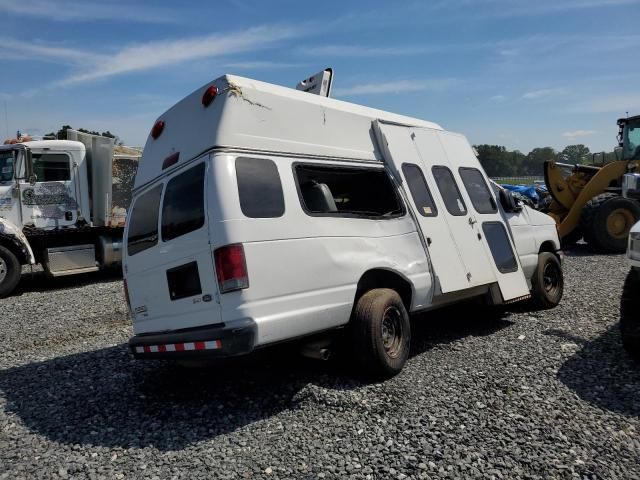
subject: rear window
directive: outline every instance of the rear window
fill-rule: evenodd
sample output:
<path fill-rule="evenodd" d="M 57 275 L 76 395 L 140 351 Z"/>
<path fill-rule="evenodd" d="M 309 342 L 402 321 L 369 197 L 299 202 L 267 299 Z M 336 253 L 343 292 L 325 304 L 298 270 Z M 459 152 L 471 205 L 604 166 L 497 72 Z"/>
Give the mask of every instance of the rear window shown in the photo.
<path fill-rule="evenodd" d="M 321 166 L 306 164 L 297 164 L 294 169 L 301 199 L 302 205 L 307 213 L 312 215 L 392 218 L 397 216 L 404 215 L 404 208 L 388 175 L 383 169 L 343 167 Z"/>
<path fill-rule="evenodd" d="M 128 232 L 127 247 L 127 251 L 129 255 L 134 255 L 156 245 L 158 241 L 158 214 L 162 185 L 159 185 L 146 192 L 136 199 L 132 209 Z"/>
<path fill-rule="evenodd" d="M 204 224 L 205 217 L 204 204 L 204 193 L 205 163 L 200 164 L 172 178 L 167 184 L 162 209 L 162 241 L 167 241 L 178 237 L 201 228 Z"/>
<path fill-rule="evenodd" d="M 419 213 L 423 216 L 428 217 L 437 216 L 437 210 L 430 191 L 426 183 L 422 170 L 416 164 L 402 164 L 402 170 L 415 205 Z"/>
<path fill-rule="evenodd" d="M 236 158 L 236 174 L 239 192 L 240 205 L 244 216 L 252 218 L 268 218 L 281 217 L 285 211 L 284 200 L 281 182 L 277 167 L 273 161 L 268 159 L 246 158 Z"/>
<path fill-rule="evenodd" d="M 493 197 L 481 172 L 475 168 L 461 167 L 459 171 L 461 177 L 464 185 L 468 193 L 475 210 L 479 213 L 497 213 L 497 206 Z"/>
<path fill-rule="evenodd" d="M 456 216 L 461 216 L 467 213 L 466 207 L 452 173 L 448 167 L 442 166 L 433 166 L 432 171 L 438 187 L 447 209 L 450 214 Z"/>

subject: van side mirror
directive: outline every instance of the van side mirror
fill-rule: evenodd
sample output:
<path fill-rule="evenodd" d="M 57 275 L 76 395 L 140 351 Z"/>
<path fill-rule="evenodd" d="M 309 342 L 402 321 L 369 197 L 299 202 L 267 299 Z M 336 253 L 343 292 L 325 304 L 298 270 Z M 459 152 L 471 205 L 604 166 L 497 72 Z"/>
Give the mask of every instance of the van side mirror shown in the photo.
<path fill-rule="evenodd" d="M 505 212 L 510 213 L 518 212 L 522 211 L 522 206 L 515 197 L 511 191 L 503 189 L 499 189 L 499 199 L 502 207 Z"/>

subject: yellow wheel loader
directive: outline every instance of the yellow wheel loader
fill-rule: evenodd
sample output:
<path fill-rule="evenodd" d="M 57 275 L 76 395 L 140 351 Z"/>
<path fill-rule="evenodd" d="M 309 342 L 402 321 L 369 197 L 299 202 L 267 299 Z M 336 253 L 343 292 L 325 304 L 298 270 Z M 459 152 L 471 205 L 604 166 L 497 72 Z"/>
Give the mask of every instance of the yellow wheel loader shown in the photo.
<path fill-rule="evenodd" d="M 640 220 L 640 201 L 626 194 L 626 189 L 635 189 L 640 182 L 640 115 L 617 120 L 619 129 L 618 140 L 620 149 L 616 152 L 618 160 L 598 165 L 573 165 L 550 161 L 545 162 L 544 167 L 545 182 L 552 199 L 547 213 L 556 220 L 560 237 L 565 245 L 574 243 L 582 237 L 593 251 L 623 253 L 626 249 L 629 232 L 634 223 Z"/>

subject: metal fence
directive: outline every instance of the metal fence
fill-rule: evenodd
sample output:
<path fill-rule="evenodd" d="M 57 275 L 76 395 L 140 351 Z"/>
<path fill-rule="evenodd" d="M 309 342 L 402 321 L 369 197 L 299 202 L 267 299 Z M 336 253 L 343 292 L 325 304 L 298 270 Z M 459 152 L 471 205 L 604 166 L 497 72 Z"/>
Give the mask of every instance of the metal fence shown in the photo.
<path fill-rule="evenodd" d="M 513 177 L 490 177 L 493 181 L 499 184 L 526 185 L 532 185 L 536 183 L 544 183 L 544 176 L 515 176 Z"/>

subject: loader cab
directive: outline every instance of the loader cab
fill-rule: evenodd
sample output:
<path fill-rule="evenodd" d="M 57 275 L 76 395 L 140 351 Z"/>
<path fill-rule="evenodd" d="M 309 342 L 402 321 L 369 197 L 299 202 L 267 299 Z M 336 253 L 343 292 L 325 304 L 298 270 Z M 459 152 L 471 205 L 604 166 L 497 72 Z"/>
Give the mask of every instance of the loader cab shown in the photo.
<path fill-rule="evenodd" d="M 640 160 L 640 115 L 632 117 L 618 119 L 619 132 L 618 137 L 619 146 L 622 148 L 622 160 Z"/>

